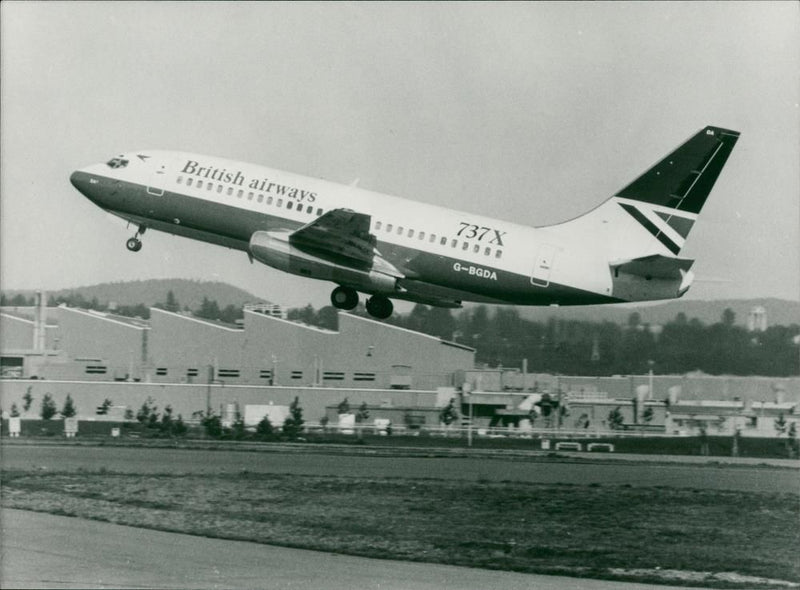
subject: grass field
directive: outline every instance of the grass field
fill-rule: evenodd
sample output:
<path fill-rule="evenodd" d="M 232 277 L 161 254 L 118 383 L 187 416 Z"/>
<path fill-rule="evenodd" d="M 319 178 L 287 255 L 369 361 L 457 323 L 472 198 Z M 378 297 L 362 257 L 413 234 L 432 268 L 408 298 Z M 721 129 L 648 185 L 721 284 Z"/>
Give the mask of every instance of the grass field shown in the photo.
<path fill-rule="evenodd" d="M 756 493 L 615 485 L 549 485 L 506 482 L 272 475 L 242 473 L 208 476 L 119 474 L 101 470 L 64 473 L 20 471 L 3 473 L 2 502 L 5 507 L 42 511 L 162 530 L 375 557 L 451 564 L 495 569 L 674 584 L 698 584 L 719 588 L 770 588 L 800 586 L 798 502 L 796 493 Z"/>

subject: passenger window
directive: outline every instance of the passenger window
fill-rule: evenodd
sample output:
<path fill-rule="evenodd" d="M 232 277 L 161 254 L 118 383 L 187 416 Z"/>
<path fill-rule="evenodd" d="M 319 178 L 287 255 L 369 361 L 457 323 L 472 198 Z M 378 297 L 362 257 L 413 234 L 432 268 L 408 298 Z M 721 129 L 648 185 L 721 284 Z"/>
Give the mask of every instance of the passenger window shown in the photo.
<path fill-rule="evenodd" d="M 409 229 L 408 232 L 408 236 L 409 238 L 413 238 L 414 234 L 414 230 L 413 229 Z"/>
<path fill-rule="evenodd" d="M 424 240 L 425 236 L 425 232 L 423 231 L 421 232 L 419 232 L 418 239 L 420 240 Z"/>
<path fill-rule="evenodd" d="M 502 257 L 502 250 L 497 250 L 495 255 L 498 259 Z"/>
<path fill-rule="evenodd" d="M 211 191 L 213 189 L 213 185 L 210 181 L 208 184 L 207 182 L 207 190 Z"/>
<path fill-rule="evenodd" d="M 434 234 L 430 234 L 429 242 L 432 243 L 436 242 L 436 235 Z"/>
<path fill-rule="evenodd" d="M 487 256 L 489 256 L 491 253 L 491 248 L 486 246 L 484 254 Z"/>
<path fill-rule="evenodd" d="M 217 190 L 217 192 L 221 194 L 223 189 L 223 187 L 222 185 L 218 185 Z"/>
<path fill-rule="evenodd" d="M 452 248 L 456 248 L 457 247 L 458 241 L 457 239 L 452 239 L 451 246 Z"/>
<path fill-rule="evenodd" d="M 233 191 L 232 187 L 229 187 L 227 191 L 227 195 L 232 197 Z"/>
<path fill-rule="evenodd" d="M 479 244 L 475 244 L 473 248 L 474 253 L 478 254 L 480 250 L 480 246 Z"/>
<path fill-rule="evenodd" d="M 197 183 L 197 188 L 202 188 L 203 186 L 203 182 L 202 180 L 198 180 Z"/>
<path fill-rule="evenodd" d="M 306 212 L 307 214 L 311 214 L 313 211 L 313 207 L 309 205 L 307 208 Z"/>
<path fill-rule="evenodd" d="M 293 209 L 293 201 L 287 201 L 286 209 L 291 210 Z"/>
<path fill-rule="evenodd" d="M 317 216 L 321 216 L 323 214 L 323 210 L 322 208 L 318 208 L 317 211 Z"/>
<path fill-rule="evenodd" d="M 240 189 L 237 193 L 237 197 L 240 198 L 242 198 L 243 194 L 243 190 Z"/>
<path fill-rule="evenodd" d="M 462 246 L 462 250 L 464 250 L 464 251 L 468 250 L 469 246 L 468 242 L 463 242 Z"/>
<path fill-rule="evenodd" d="M 381 229 L 382 225 L 382 222 L 380 221 L 376 221 L 375 225 L 375 229 L 376 231 Z"/>
<path fill-rule="evenodd" d="M 283 201 L 282 199 L 278 199 L 276 205 L 278 207 L 282 207 L 282 203 Z"/>
<path fill-rule="evenodd" d="M 393 228 L 393 225 L 391 224 L 387 224 L 386 229 L 387 232 L 391 232 Z"/>
<path fill-rule="evenodd" d="M 267 205 L 271 205 L 273 202 L 273 198 L 272 196 L 268 196 L 267 201 Z"/>
<path fill-rule="evenodd" d="M 183 177 L 181 176 L 180 175 L 177 179 L 177 183 L 180 184 L 182 184 L 183 180 Z"/>
<path fill-rule="evenodd" d="M 193 180 L 192 178 L 188 178 L 186 183 L 188 187 L 189 186 L 192 186 L 193 182 Z"/>
<path fill-rule="evenodd" d="M 398 226 L 397 230 L 397 234 L 400 235 L 402 235 L 403 231 L 403 227 L 402 226 Z"/>
<path fill-rule="evenodd" d="M 257 202 L 262 203 L 264 198 L 262 194 L 259 194 L 257 200 Z"/>
<path fill-rule="evenodd" d="M 440 245 L 446 245 L 447 243 L 447 238 L 443 236 L 440 240 Z"/>

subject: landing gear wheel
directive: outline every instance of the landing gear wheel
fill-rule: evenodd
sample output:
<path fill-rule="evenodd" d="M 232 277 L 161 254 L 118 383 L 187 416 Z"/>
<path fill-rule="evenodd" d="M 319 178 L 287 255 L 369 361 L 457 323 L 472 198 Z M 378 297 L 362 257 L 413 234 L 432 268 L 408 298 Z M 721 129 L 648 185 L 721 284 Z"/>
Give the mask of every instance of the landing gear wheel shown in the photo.
<path fill-rule="evenodd" d="M 353 288 L 339 286 L 331 292 L 331 304 L 338 309 L 350 310 L 355 308 L 358 304 L 358 294 Z"/>
<path fill-rule="evenodd" d="M 127 240 L 126 245 L 127 249 L 133 252 L 138 252 L 142 247 L 142 242 L 138 239 L 135 236 Z"/>
<path fill-rule="evenodd" d="M 390 299 L 384 296 L 378 295 L 374 295 L 366 300 L 366 311 L 372 316 L 378 319 L 385 319 L 391 316 L 393 309 L 393 305 Z"/>

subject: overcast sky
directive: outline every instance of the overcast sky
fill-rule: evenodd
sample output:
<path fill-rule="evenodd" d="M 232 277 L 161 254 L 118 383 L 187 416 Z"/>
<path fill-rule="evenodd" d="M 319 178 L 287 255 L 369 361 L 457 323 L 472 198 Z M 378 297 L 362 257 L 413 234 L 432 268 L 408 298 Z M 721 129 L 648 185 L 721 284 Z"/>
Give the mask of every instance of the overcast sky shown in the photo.
<path fill-rule="evenodd" d="M 797 300 L 800 288 L 800 3 L 431 3 L 363 4 L 2 2 L 1 90 L 0 283 L 3 289 L 73 287 L 107 281 L 176 277 L 225 281 L 285 305 L 326 304 L 330 286 L 249 263 L 245 254 L 155 232 L 145 234 L 142 252 L 130 254 L 123 243 L 134 232 L 84 199 L 68 182 L 71 171 L 127 150 L 177 149 L 242 160 L 344 183 L 360 178 L 360 187 L 533 225 L 559 222 L 596 206 L 707 123 L 743 133 L 681 255 L 695 258 L 697 278 L 726 281 L 697 282 L 686 297 L 700 299 L 773 296 Z"/>

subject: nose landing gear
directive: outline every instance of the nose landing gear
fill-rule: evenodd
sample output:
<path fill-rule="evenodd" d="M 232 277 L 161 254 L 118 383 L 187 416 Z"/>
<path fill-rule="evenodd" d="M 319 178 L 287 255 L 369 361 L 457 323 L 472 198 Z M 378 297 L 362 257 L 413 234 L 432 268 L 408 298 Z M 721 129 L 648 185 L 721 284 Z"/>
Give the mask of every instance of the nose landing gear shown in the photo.
<path fill-rule="evenodd" d="M 145 234 L 146 226 L 140 225 L 135 235 L 127 240 L 126 246 L 129 251 L 136 252 L 140 251 L 142 247 L 142 243 L 140 239 L 139 240 L 139 235 Z"/>

